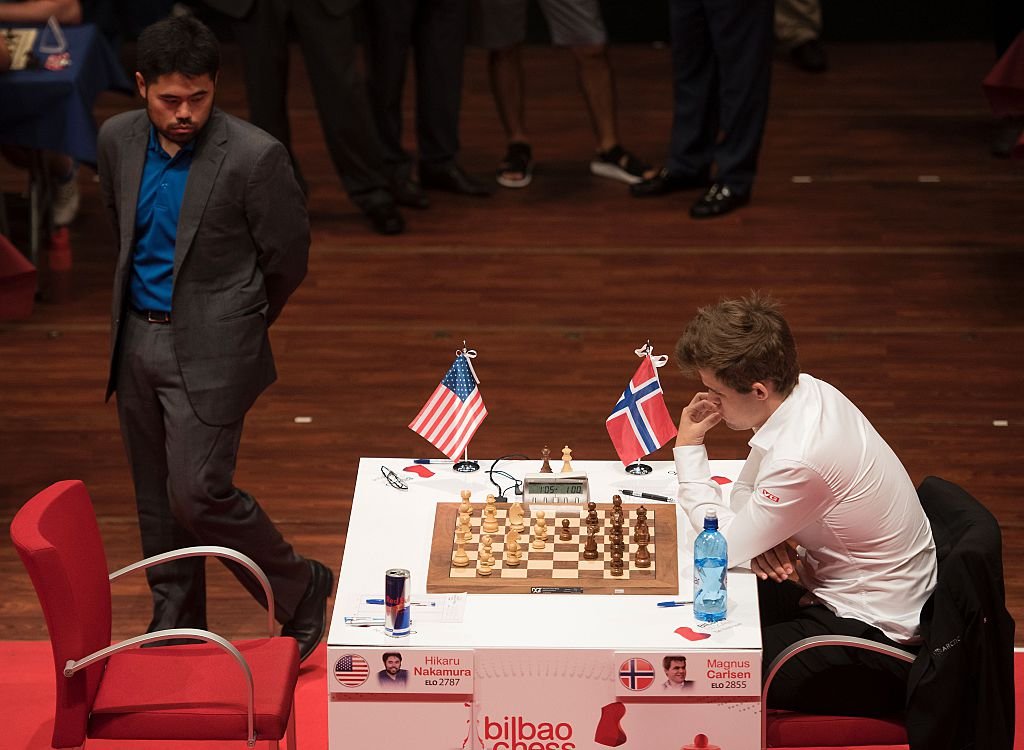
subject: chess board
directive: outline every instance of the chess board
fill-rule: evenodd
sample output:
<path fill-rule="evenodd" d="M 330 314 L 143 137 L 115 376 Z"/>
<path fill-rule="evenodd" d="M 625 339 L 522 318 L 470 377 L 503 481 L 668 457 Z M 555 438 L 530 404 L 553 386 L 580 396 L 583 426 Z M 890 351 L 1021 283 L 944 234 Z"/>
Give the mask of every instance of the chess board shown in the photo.
<path fill-rule="evenodd" d="M 540 504 L 525 506 L 524 529 L 519 540 L 522 557 L 518 567 L 507 567 L 503 558 L 505 538 L 509 530 L 507 515 L 510 504 L 497 504 L 498 531 L 491 534 L 495 565 L 489 577 L 477 575 L 477 561 L 481 543 L 482 503 L 474 503 L 470 529 L 472 539 L 463 546 L 471 562 L 466 568 L 452 565 L 456 547 L 456 531 L 458 523 L 458 503 L 439 503 L 436 512 L 427 583 L 427 593 L 468 592 L 478 594 L 535 593 L 537 587 L 580 588 L 583 594 L 678 594 L 676 521 L 675 506 L 645 507 L 651 539 L 647 547 L 651 558 L 650 568 L 637 568 L 633 560 L 638 547 L 632 540 L 638 505 L 624 504 L 623 541 L 625 545 L 622 576 L 612 576 L 609 532 L 611 504 L 597 504 L 599 526 L 596 535 L 598 559 L 583 560 L 583 550 L 587 537 L 586 506 Z M 543 549 L 533 549 L 533 512 L 544 510 L 548 528 L 547 540 Z M 570 541 L 561 541 L 559 537 L 563 519 L 569 519 Z"/>

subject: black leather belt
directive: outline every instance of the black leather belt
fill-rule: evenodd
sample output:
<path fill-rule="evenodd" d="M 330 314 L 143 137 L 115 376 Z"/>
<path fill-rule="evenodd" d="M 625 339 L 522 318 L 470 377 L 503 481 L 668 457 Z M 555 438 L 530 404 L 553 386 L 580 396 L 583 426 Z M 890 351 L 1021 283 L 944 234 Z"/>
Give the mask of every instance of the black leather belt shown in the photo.
<path fill-rule="evenodd" d="M 146 310 L 139 310 L 134 308 L 130 308 L 132 314 L 141 319 L 149 323 L 158 324 L 170 324 L 171 320 L 171 316 L 169 312 L 164 311 Z"/>

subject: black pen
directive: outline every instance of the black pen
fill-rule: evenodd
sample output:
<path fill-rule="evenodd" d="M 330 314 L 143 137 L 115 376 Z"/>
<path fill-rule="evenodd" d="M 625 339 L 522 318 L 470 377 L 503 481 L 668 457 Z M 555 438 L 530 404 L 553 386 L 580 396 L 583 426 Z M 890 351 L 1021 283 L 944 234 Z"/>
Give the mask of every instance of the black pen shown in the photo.
<path fill-rule="evenodd" d="M 652 500 L 666 502 L 676 502 L 671 498 L 666 496 L 624 489 L 619 492 L 629 496 Z"/>

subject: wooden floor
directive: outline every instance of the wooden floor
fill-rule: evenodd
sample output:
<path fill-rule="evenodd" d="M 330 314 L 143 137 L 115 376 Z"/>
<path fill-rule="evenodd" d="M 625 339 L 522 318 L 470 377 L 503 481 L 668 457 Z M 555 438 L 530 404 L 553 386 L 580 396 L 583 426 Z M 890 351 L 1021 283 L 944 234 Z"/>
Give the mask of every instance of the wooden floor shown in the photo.
<path fill-rule="evenodd" d="M 666 354 L 697 306 L 757 288 L 779 296 L 797 336 L 803 369 L 836 384 L 857 403 L 901 456 L 915 482 L 932 473 L 960 483 L 987 504 L 1003 525 L 1010 610 L 1018 620 L 1024 615 L 1024 579 L 1014 561 L 1024 554 L 1024 253 L 1024 166 L 987 155 L 993 127 L 979 84 L 992 59 L 983 43 L 905 45 L 832 45 L 832 71 L 814 77 L 776 65 L 771 111 L 752 205 L 717 221 L 693 222 L 686 214 L 691 194 L 643 201 L 630 198 L 623 186 L 587 174 L 593 141 L 569 56 L 544 47 L 529 51 L 529 118 L 538 165 L 533 186 L 483 200 L 435 194 L 430 211 L 407 211 L 409 233 L 393 239 L 372 234 L 346 199 L 327 159 L 301 65 L 295 71 L 293 111 L 299 156 L 312 187 L 313 244 L 309 277 L 272 331 L 280 379 L 249 414 L 236 480 L 259 498 L 301 552 L 337 566 L 343 553 L 356 464 L 359 455 L 432 455 L 427 445 L 406 427 L 465 341 L 480 352 L 476 365 L 490 415 L 471 446 L 476 457 L 538 452 L 543 445 L 572 444 L 579 459 L 614 459 L 603 421 L 635 366 L 634 349 L 648 339 Z M 93 494 L 113 569 L 139 557 L 132 493 L 113 406 L 103 402 L 113 244 L 89 174 L 82 174 L 82 213 L 73 228 L 74 294 L 70 302 L 39 304 L 29 322 L 0 325 L 0 518 L 5 530 L 20 503 L 55 479 L 82 478 Z M 670 116 L 667 49 L 615 48 L 622 140 L 653 162 L 665 157 Z M 469 52 L 462 132 L 464 165 L 480 175 L 491 175 L 503 148 L 480 52 Z M 29 583 L 9 544 L 0 545 L 0 639 L 44 639 L 45 628 Z M 259 611 L 221 570 L 212 569 L 212 628 L 238 636 L 260 633 Z M 115 637 L 137 633 L 147 622 L 148 596 L 142 578 L 116 585 Z M 237 55 L 229 48 L 219 96 L 224 109 L 245 115 Z M 672 412 L 688 401 L 697 384 L 672 365 L 661 374 Z M 712 458 L 743 458 L 746 437 L 719 429 L 708 438 Z M 111 94 L 97 106 L 101 118 L 136 104 Z M 9 192 L 22 186 L 22 175 L 0 165 L 0 185 Z M 388 526 L 401 519 L 380 518 L 381 565 L 386 565 Z"/>

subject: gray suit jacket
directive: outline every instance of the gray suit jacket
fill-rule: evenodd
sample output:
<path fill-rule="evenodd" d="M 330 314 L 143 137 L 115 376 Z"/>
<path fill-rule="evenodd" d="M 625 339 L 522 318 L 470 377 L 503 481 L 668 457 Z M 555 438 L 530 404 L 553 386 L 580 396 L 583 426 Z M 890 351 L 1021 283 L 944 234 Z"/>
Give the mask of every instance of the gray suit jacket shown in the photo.
<path fill-rule="evenodd" d="M 192 407 L 203 422 L 214 425 L 229 424 L 242 418 L 261 392 L 277 378 L 267 330 L 306 274 L 310 238 L 307 212 L 287 152 L 279 142 L 252 125 L 215 109 L 197 139 L 181 208 L 176 236 L 171 324 L 175 351 Z M 121 323 L 127 309 L 138 195 L 151 125 L 143 109 L 116 115 L 105 122 L 98 136 L 98 164 L 102 197 L 112 218 L 119 245 L 113 292 L 110 371 L 106 398 L 115 390 Z"/>
<path fill-rule="evenodd" d="M 249 12 L 257 0 L 206 0 L 207 5 L 233 18 L 238 19 L 244 18 Z M 363 0 L 318 0 L 327 13 L 336 16 L 341 16 L 350 11 Z M 295 0 L 299 2 L 311 2 L 314 0 Z"/>

